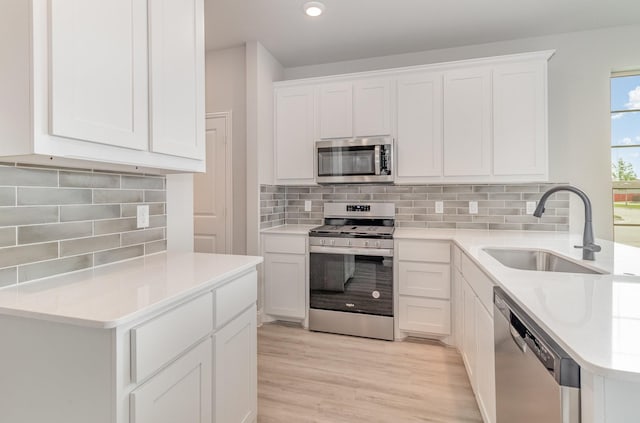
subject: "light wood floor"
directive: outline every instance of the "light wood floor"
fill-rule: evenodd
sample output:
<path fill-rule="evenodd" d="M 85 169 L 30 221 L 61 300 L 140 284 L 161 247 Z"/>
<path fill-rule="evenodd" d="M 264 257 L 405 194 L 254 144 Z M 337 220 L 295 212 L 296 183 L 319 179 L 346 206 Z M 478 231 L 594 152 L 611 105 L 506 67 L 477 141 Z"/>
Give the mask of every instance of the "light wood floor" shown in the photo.
<path fill-rule="evenodd" d="M 275 324 L 264 324 L 258 331 L 258 423 L 349 423 L 482 422 L 461 358 L 456 350 L 433 343 L 417 341 L 391 342 L 305 331 L 301 328 Z"/>

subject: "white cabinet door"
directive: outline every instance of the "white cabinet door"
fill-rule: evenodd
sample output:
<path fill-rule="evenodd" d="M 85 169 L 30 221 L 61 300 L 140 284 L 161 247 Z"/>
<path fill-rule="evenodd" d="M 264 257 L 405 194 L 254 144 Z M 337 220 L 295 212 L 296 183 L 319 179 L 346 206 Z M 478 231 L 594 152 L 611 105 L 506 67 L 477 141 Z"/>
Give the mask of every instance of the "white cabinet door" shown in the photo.
<path fill-rule="evenodd" d="M 57 0 L 49 3 L 50 95 L 50 132 L 57 136 L 142 150 L 148 149 L 148 84 L 147 61 L 147 0 L 82 0 Z"/>
<path fill-rule="evenodd" d="M 443 299 L 449 299 L 451 282 L 450 273 L 451 264 L 430 263 L 408 262 L 399 261 L 398 265 L 399 285 L 399 294 Z"/>
<path fill-rule="evenodd" d="M 477 351 L 475 310 L 476 296 L 473 290 L 465 280 L 461 277 L 462 283 L 462 306 L 463 320 L 462 325 L 463 327 L 462 348 L 461 352 L 464 360 L 471 385 L 475 393 L 476 390 L 476 357 Z"/>
<path fill-rule="evenodd" d="M 211 370 L 212 354 L 212 339 L 208 338 L 137 389 L 131 393 L 131 409 L 132 423 L 210 423 L 212 418 L 211 402 L 212 394 L 212 374 Z"/>
<path fill-rule="evenodd" d="M 444 176 L 488 176 L 491 172 L 491 86 L 491 70 L 487 68 L 472 69 L 451 71 L 444 74 Z"/>
<path fill-rule="evenodd" d="M 257 417 L 257 352 L 256 309 L 255 304 L 215 334 L 214 374 L 215 382 L 215 423 L 250 423 L 255 421 Z M 176 422 L 183 422 L 179 418 Z"/>
<path fill-rule="evenodd" d="M 314 91 L 313 87 L 296 87 L 280 88 L 276 90 L 275 135 L 275 176 L 277 184 L 298 183 L 314 183 Z"/>
<path fill-rule="evenodd" d="M 496 419 L 495 400 L 495 373 L 494 350 L 494 334 L 493 319 L 479 299 L 476 299 L 475 310 L 477 352 L 476 375 L 477 390 L 476 393 L 481 411 L 486 423 L 495 423 Z"/>
<path fill-rule="evenodd" d="M 546 88 L 546 61 L 496 66 L 493 75 L 493 118 L 494 124 L 493 171 L 494 175 L 537 175 L 539 179 L 545 179 L 547 174 L 547 128 L 546 119 L 547 111 Z"/>
<path fill-rule="evenodd" d="M 204 44 L 204 0 L 164 0 L 160 2 L 149 1 L 149 59 L 151 96 L 151 148 L 153 152 L 203 160 L 205 155 Z"/>
<path fill-rule="evenodd" d="M 281 254 L 265 253 L 264 272 L 264 287 L 265 297 L 264 310 L 266 314 L 279 317 L 298 319 L 304 319 L 306 315 L 305 301 L 306 297 L 306 255 L 296 254 Z"/>
<path fill-rule="evenodd" d="M 396 182 L 417 182 L 424 181 L 426 177 L 436 177 L 442 175 L 443 146 L 442 111 L 442 75 L 438 73 L 426 73 L 421 75 L 406 76 L 398 79 L 397 127 L 398 131 L 398 137 L 396 149 L 397 163 L 397 171 Z"/>
<path fill-rule="evenodd" d="M 317 117 L 318 123 L 319 138 L 323 139 L 342 138 L 349 138 L 353 137 L 353 83 L 336 83 L 332 84 L 321 85 L 318 90 L 318 113 Z"/>
<path fill-rule="evenodd" d="M 464 305 L 462 287 L 463 283 L 462 276 L 459 270 L 454 266 L 453 270 L 452 287 L 453 294 L 452 307 L 453 330 L 455 341 L 455 345 L 459 350 L 463 350 L 463 327 Z"/>
<path fill-rule="evenodd" d="M 441 335 L 448 335 L 451 333 L 450 326 L 450 302 L 446 300 L 416 297 L 404 296 L 400 295 L 399 300 L 399 326 L 400 330 L 417 333 Z"/>
<path fill-rule="evenodd" d="M 354 82 L 353 91 L 354 98 L 353 101 L 353 131 L 355 137 L 385 136 L 391 134 L 391 85 L 389 79 L 367 79 Z"/>

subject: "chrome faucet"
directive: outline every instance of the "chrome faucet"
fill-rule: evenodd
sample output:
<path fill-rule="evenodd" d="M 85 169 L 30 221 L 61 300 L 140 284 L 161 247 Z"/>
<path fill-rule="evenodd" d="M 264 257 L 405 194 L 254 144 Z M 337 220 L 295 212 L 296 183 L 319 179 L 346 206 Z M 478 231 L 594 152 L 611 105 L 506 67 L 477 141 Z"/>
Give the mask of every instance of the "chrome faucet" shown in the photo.
<path fill-rule="evenodd" d="M 544 206 L 548 198 L 554 193 L 560 191 L 566 191 L 573 192 L 581 198 L 584 204 L 585 214 L 585 220 L 583 236 L 583 245 L 574 247 L 583 249 L 583 260 L 595 260 L 595 252 L 601 251 L 601 247 L 595 244 L 592 225 L 592 210 L 591 203 L 587 195 L 579 189 L 569 185 L 562 185 L 551 188 L 543 194 L 533 215 L 539 218 L 541 217 L 545 210 Z"/>

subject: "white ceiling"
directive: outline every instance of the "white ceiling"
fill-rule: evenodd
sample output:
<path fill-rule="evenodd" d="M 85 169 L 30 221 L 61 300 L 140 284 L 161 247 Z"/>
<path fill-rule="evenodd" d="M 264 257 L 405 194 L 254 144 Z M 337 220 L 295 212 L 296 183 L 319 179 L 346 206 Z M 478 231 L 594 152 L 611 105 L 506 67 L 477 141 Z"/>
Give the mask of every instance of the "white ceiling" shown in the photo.
<path fill-rule="evenodd" d="M 638 24 L 640 15 L 640 0 L 379 0 L 322 0 L 327 9 L 321 17 L 313 19 L 303 14 L 302 7 L 307 0 L 206 0 L 206 38 L 208 51 L 241 45 L 246 41 L 259 41 L 286 67 L 290 67 L 427 50 L 622 25 Z"/>

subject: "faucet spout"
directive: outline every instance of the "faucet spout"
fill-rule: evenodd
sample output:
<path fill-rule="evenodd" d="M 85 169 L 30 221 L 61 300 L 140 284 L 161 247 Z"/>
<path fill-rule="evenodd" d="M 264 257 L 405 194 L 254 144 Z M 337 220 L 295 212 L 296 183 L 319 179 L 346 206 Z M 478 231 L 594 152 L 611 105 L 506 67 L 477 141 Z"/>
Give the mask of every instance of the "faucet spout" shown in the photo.
<path fill-rule="evenodd" d="M 583 249 L 583 260 L 595 260 L 595 252 L 601 251 L 601 247 L 594 242 L 594 238 L 592 224 L 592 208 L 591 203 L 587 195 L 581 190 L 575 187 L 568 185 L 561 185 L 559 186 L 553 187 L 543 194 L 533 215 L 539 218 L 541 217 L 545 210 L 545 205 L 549 197 L 556 192 L 561 191 L 567 191 L 572 192 L 579 196 L 584 203 L 585 215 L 585 221 L 583 235 L 583 245 L 574 247 Z"/>

